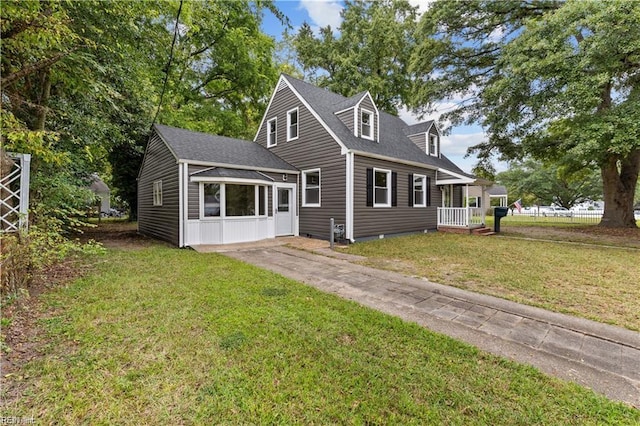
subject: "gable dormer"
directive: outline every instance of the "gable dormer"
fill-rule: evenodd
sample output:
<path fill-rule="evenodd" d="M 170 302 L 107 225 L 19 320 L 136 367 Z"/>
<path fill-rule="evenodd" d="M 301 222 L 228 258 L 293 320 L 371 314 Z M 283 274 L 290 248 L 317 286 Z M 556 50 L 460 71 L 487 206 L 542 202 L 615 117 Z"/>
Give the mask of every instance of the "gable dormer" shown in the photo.
<path fill-rule="evenodd" d="M 440 133 L 432 119 L 429 121 L 415 124 L 408 127 L 406 133 L 408 138 L 422 151 L 429 155 L 436 157 L 441 157 L 440 148 Z"/>
<path fill-rule="evenodd" d="M 379 112 L 369 92 L 366 92 L 354 107 L 354 121 L 355 125 L 353 130 L 354 136 L 373 141 L 379 141 Z"/>

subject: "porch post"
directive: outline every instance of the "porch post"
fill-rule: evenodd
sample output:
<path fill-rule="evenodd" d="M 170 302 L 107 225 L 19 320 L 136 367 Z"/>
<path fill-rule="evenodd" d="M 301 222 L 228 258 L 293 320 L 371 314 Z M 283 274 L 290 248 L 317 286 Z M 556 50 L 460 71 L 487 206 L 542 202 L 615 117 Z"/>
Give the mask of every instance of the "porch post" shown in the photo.
<path fill-rule="evenodd" d="M 470 216 L 471 218 L 469 203 L 468 204 L 469 196 L 469 183 L 465 184 L 465 198 L 464 203 L 466 206 L 466 211 L 465 209 L 466 215 L 466 226 L 470 228 Z"/>
<path fill-rule="evenodd" d="M 481 189 L 482 187 L 481 200 L 481 204 L 482 220 L 483 226 L 486 226 L 486 213 L 485 198 L 485 194 L 486 186 L 482 184 Z"/>

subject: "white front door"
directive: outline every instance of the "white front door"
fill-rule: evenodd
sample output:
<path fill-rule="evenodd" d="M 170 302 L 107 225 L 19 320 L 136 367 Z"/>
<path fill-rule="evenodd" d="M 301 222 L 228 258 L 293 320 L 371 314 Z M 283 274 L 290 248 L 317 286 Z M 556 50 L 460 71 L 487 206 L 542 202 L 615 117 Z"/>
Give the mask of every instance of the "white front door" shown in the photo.
<path fill-rule="evenodd" d="M 276 187 L 276 196 L 275 203 L 276 211 L 275 215 L 276 229 L 276 236 L 293 235 L 294 233 L 294 227 L 295 207 L 292 187 Z"/>

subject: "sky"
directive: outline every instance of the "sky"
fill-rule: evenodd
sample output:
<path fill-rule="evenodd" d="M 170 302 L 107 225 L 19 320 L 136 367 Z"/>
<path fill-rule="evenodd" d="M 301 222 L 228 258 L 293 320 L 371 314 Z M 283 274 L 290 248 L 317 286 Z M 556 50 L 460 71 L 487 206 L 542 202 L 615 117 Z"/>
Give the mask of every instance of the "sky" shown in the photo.
<path fill-rule="evenodd" d="M 334 28 L 339 28 L 341 21 L 340 13 L 344 3 L 340 0 L 276 0 L 275 5 L 290 19 L 294 34 L 305 20 L 314 30 L 330 25 Z M 451 133 L 441 139 L 441 152 L 466 172 L 471 172 L 478 159 L 474 156 L 465 158 L 468 147 L 484 141 L 486 137 L 480 126 L 457 126 L 452 129 Z M 284 27 L 272 14 L 267 12 L 264 17 L 263 30 L 277 40 L 281 40 Z M 438 120 L 440 113 L 444 112 L 455 104 L 450 100 L 440 104 L 438 111 L 431 116 L 424 117 L 423 121 L 431 119 Z M 408 124 L 414 124 L 420 121 L 417 117 L 405 110 L 401 110 L 398 115 Z M 425 13 L 431 0 L 409 0 L 411 4 L 419 7 L 419 13 Z M 507 169 L 506 164 L 493 161 L 498 172 Z"/>

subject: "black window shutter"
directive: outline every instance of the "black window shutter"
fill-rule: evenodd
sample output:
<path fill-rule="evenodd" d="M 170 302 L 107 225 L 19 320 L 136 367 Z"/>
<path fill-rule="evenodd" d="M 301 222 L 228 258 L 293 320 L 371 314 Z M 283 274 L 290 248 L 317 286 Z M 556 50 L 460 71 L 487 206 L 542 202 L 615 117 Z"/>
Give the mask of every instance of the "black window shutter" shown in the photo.
<path fill-rule="evenodd" d="M 414 185 L 413 178 L 413 174 L 409 173 L 408 176 L 408 206 L 411 207 L 414 205 L 414 190 L 413 183 Z"/>
<path fill-rule="evenodd" d="M 392 202 L 392 206 L 397 206 L 397 172 L 392 172 Z"/>
<path fill-rule="evenodd" d="M 373 169 L 371 168 L 367 168 L 366 173 L 366 188 L 367 192 L 366 197 L 366 206 L 373 206 Z"/>
<path fill-rule="evenodd" d="M 431 179 L 432 178 L 428 177 L 426 179 L 426 186 L 425 190 L 426 200 L 426 204 L 427 206 L 431 206 Z"/>

